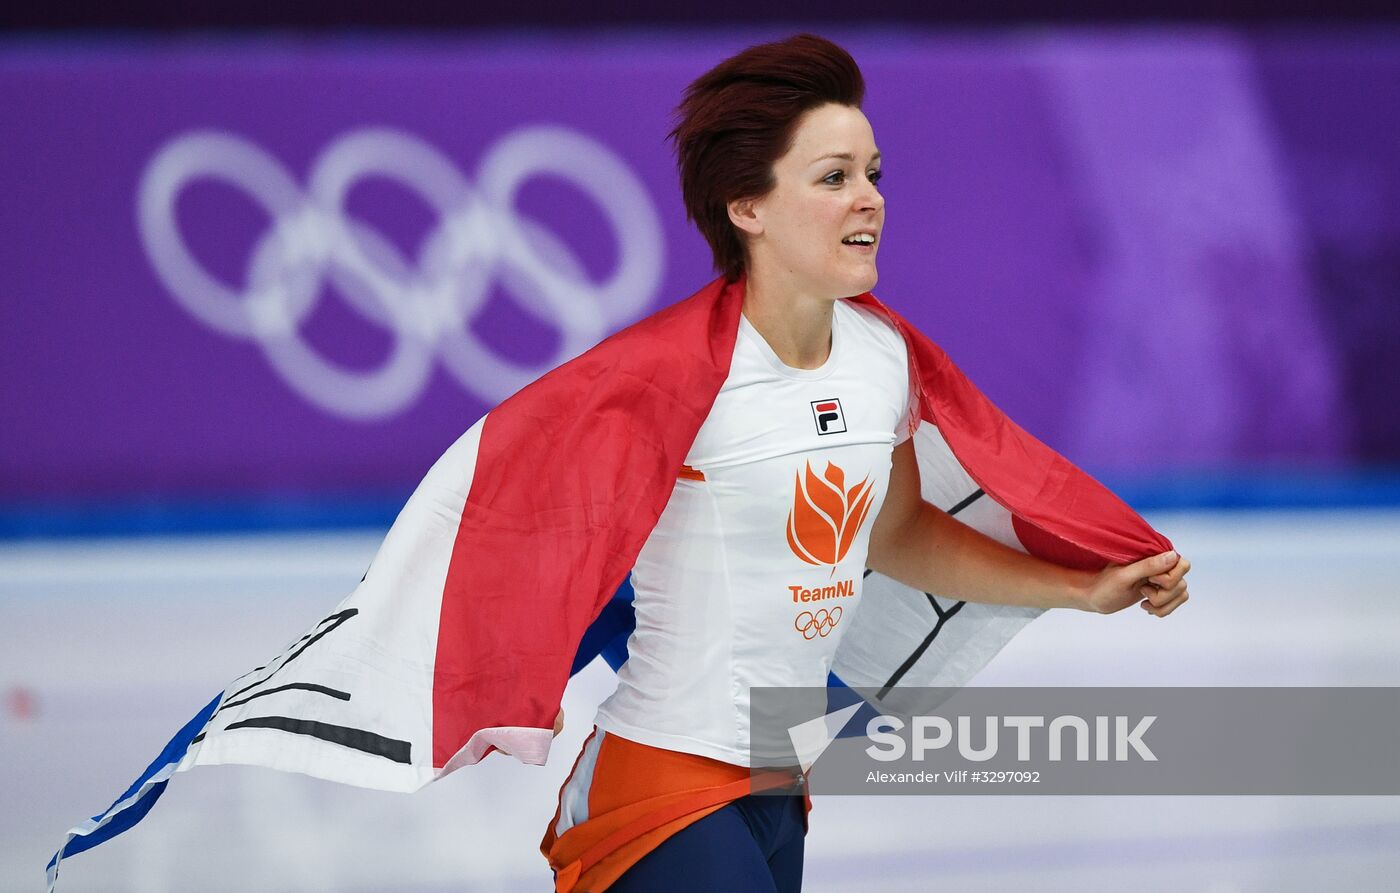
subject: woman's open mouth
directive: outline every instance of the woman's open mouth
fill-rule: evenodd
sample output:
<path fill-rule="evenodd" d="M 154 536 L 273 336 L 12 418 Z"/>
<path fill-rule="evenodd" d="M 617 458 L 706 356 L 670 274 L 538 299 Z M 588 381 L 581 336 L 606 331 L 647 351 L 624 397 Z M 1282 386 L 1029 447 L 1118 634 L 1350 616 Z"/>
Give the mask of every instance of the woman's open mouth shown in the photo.
<path fill-rule="evenodd" d="M 874 233 L 868 232 L 862 232 L 853 234 L 842 239 L 842 244 L 858 252 L 867 254 L 874 253 L 877 239 Z"/>

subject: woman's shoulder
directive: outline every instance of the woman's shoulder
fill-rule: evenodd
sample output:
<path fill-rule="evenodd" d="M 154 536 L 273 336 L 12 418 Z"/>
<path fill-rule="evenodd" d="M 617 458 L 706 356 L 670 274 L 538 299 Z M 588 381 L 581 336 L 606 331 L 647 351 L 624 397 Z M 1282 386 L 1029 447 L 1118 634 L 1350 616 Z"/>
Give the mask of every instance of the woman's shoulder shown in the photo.
<path fill-rule="evenodd" d="M 837 312 L 843 314 L 842 322 L 859 337 L 875 344 L 884 349 L 901 356 L 906 355 L 907 347 L 903 337 L 890 319 L 877 308 L 856 302 L 852 299 L 842 299 L 836 303 Z"/>

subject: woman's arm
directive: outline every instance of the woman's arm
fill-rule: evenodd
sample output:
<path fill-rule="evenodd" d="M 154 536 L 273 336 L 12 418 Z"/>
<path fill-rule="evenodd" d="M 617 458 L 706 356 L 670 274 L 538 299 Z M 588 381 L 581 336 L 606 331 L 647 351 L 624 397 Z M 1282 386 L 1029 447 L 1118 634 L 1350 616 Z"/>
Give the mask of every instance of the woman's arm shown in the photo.
<path fill-rule="evenodd" d="M 912 440 L 907 440 L 894 449 L 888 494 L 872 530 L 867 563 L 870 568 L 917 589 L 965 601 L 1050 608 L 1065 607 L 1110 614 L 1136 602 L 1158 617 L 1167 616 L 1188 599 L 1185 577 L 1191 563 L 1174 552 L 1166 552 L 1129 565 L 1112 565 L 1097 573 L 1064 568 L 1008 547 L 961 523 L 921 498 L 919 471 Z"/>

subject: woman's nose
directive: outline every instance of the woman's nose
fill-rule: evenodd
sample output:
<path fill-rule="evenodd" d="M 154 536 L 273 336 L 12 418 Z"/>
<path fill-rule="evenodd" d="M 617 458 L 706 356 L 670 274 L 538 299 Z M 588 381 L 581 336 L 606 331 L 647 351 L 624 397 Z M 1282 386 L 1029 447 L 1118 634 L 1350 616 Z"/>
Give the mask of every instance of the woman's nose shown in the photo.
<path fill-rule="evenodd" d="M 871 210 L 879 210 L 883 208 L 884 202 L 883 196 L 875 185 L 867 180 L 857 197 L 857 209 L 862 211 Z"/>

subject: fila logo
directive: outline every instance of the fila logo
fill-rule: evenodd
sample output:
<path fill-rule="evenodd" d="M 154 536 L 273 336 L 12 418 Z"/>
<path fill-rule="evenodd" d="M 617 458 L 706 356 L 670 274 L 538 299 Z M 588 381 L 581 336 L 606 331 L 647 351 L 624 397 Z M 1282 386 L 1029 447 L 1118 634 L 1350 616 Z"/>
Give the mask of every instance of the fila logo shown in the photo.
<path fill-rule="evenodd" d="M 811 402 L 817 429 L 819 435 L 843 433 L 847 430 L 844 417 L 839 399 L 834 398 L 815 401 Z"/>

